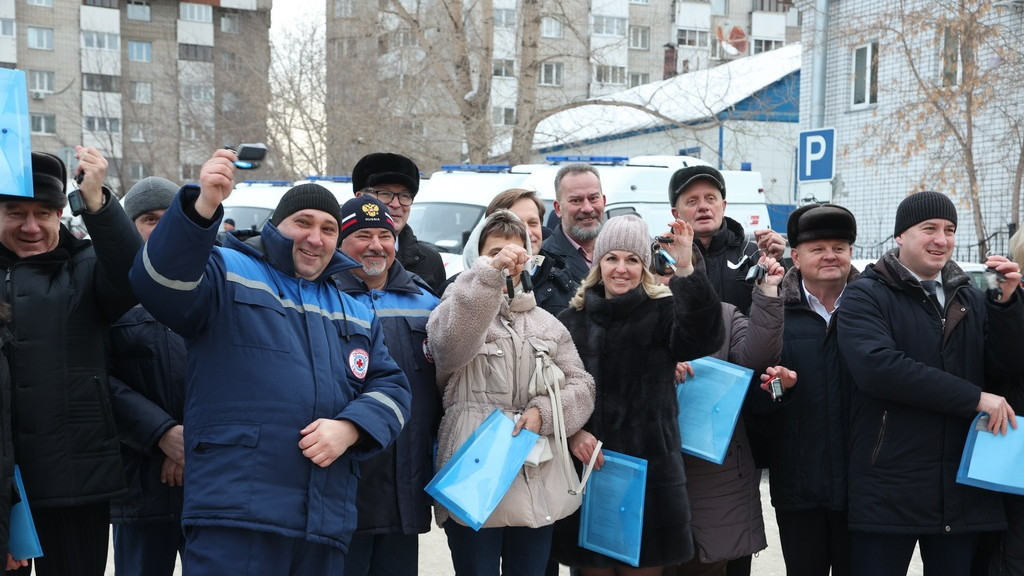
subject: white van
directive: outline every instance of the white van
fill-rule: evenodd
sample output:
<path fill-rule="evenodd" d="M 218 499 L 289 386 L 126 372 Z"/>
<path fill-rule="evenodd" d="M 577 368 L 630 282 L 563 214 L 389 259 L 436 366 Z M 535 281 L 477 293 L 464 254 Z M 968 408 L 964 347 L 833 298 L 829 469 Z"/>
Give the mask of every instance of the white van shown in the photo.
<path fill-rule="evenodd" d="M 528 174 L 514 171 L 507 165 L 444 165 L 441 170 L 433 173 L 428 179 L 422 180 L 414 202 L 410 208 L 407 224 L 411 226 L 418 240 L 432 244 L 439 250 L 446 269 L 446 273 L 449 278 L 463 269 L 462 254 L 465 242 L 473 229 L 480 220 L 494 196 L 505 190 L 520 187 Z"/>
<path fill-rule="evenodd" d="M 293 182 L 285 180 L 256 180 L 246 181 L 236 184 L 231 194 L 223 203 L 225 213 L 223 218 L 234 220 L 237 230 L 246 230 L 259 231 L 270 217 L 284 194 L 295 185 L 314 182 L 323 186 L 333 193 L 341 204 L 354 197 L 350 178 L 333 176 L 310 176 L 306 179 Z"/>

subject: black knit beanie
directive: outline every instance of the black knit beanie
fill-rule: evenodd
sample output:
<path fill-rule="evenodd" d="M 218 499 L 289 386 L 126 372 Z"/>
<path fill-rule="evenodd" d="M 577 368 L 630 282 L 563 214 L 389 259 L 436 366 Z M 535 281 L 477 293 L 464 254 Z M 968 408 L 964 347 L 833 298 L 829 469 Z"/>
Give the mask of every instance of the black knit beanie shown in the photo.
<path fill-rule="evenodd" d="M 899 205 L 896 212 L 895 224 L 893 236 L 898 236 L 908 229 L 921 222 L 932 219 L 944 219 L 952 222 L 955 228 L 957 224 L 957 211 L 955 206 L 948 196 L 939 192 L 931 191 L 923 191 L 906 197 Z"/>
<path fill-rule="evenodd" d="M 290 215 L 301 210 L 308 209 L 323 211 L 331 215 L 340 225 L 341 219 L 341 209 L 336 197 L 328 190 L 322 186 L 314 183 L 308 183 L 295 186 L 286 192 L 282 197 L 270 220 L 273 225 L 277 226 Z"/>

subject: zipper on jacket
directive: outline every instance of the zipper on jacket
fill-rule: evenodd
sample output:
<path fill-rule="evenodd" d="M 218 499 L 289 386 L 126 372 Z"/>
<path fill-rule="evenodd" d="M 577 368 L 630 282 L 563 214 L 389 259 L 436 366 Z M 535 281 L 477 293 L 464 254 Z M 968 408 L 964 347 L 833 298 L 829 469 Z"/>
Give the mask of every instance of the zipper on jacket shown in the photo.
<path fill-rule="evenodd" d="M 871 464 L 875 465 L 884 437 L 887 421 L 888 412 L 886 409 L 883 413 L 876 444 L 872 452 L 871 460 Z"/>

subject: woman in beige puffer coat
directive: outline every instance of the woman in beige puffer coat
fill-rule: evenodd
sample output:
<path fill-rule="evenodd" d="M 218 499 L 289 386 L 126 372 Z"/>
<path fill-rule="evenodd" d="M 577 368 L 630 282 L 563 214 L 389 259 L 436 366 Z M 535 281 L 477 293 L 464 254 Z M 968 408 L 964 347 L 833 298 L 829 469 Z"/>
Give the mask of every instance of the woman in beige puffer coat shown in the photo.
<path fill-rule="evenodd" d="M 436 465 L 439 470 L 474 430 L 495 408 L 517 419 L 516 433 L 523 427 L 552 439 L 552 400 L 546 395 L 531 395 L 530 386 L 538 352 L 547 354 L 565 376 L 561 407 L 568 434 L 574 434 L 591 416 L 594 402 L 594 380 L 586 371 L 567 330 L 556 318 L 537 306 L 532 292 L 525 292 L 517 280 L 530 255 L 528 234 L 522 222 L 509 211 L 498 210 L 487 219 L 475 244 L 480 256 L 449 288 L 427 323 L 429 347 L 436 364 L 438 385 L 442 392 L 444 414 L 440 424 Z M 445 529 L 457 575 L 542 575 L 548 559 L 553 523 L 577 509 L 580 498 L 569 495 L 562 470 L 552 458 L 537 466 L 525 465 L 480 531 L 474 531 L 435 502 L 436 521 Z M 511 299 L 506 292 L 506 269 L 516 281 Z M 556 459 L 561 447 L 550 441 Z"/>

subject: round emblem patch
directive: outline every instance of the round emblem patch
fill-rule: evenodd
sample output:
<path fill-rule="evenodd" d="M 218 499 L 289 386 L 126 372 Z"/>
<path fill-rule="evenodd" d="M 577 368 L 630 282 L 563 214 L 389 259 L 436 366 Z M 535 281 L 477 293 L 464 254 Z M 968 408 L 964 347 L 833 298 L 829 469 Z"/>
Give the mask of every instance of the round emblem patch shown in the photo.
<path fill-rule="evenodd" d="M 358 379 L 364 379 L 368 371 L 369 359 L 368 353 L 364 349 L 358 348 L 350 353 L 348 360 L 350 368 L 353 373 Z"/>
<path fill-rule="evenodd" d="M 434 359 L 431 354 L 429 344 L 429 338 L 424 338 L 422 348 L 426 360 L 432 364 L 434 363 Z"/>

